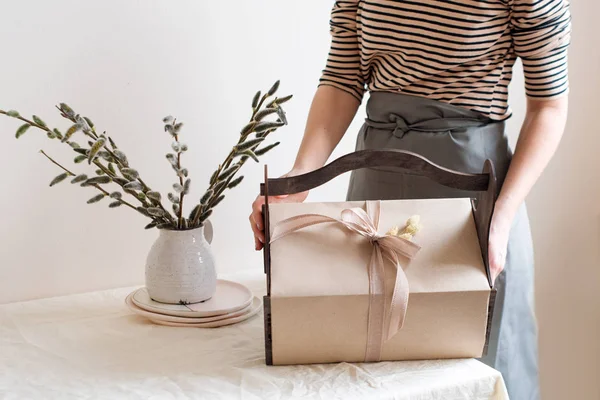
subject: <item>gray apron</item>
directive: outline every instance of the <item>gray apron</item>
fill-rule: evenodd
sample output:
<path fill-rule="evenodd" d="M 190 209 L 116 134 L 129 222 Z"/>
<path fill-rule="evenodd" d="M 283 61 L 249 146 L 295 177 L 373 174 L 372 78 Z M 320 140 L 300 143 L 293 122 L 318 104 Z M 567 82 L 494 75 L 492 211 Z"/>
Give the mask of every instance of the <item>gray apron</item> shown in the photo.
<path fill-rule="evenodd" d="M 425 98 L 386 92 L 372 92 L 367 105 L 367 120 L 358 134 L 356 150 L 389 148 L 407 150 L 421 155 L 439 165 L 458 171 L 474 173 L 481 173 L 485 159 L 493 160 L 500 186 L 504 181 L 512 155 L 504 129 L 504 122 L 494 121 L 474 111 Z M 481 361 L 502 372 L 510 397 L 515 400 L 539 399 L 537 355 L 537 328 L 534 314 L 533 295 L 534 269 L 532 244 L 527 214 L 524 204 L 518 211 L 511 229 L 505 268 L 496 281 L 497 294 L 488 353 Z M 393 168 L 379 167 L 352 171 L 346 200 L 355 200 L 474 197 L 474 193 L 445 187 L 426 178 Z"/>

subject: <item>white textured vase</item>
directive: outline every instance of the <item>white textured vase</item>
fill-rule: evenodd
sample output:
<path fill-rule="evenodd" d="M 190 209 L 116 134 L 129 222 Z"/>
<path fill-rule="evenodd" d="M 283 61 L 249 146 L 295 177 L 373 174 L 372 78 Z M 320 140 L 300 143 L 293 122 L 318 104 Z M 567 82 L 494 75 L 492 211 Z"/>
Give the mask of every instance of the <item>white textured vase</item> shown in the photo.
<path fill-rule="evenodd" d="M 191 230 L 159 230 L 159 236 L 151 248 L 146 260 L 146 287 L 151 298 L 159 302 L 172 304 L 201 302 L 210 299 L 215 293 L 217 280 L 214 257 L 210 245 L 212 238 L 212 226 L 208 220 L 205 226 Z"/>

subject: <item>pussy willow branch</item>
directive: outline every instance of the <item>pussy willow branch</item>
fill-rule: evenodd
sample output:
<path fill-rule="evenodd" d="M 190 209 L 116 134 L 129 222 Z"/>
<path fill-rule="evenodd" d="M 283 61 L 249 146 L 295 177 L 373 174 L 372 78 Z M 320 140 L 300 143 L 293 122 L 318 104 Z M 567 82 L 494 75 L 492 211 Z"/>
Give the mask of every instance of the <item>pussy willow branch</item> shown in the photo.
<path fill-rule="evenodd" d="M 235 156 L 235 152 L 236 151 L 232 150 L 227 157 L 219 170 L 218 174 L 229 167 Z M 259 103 L 256 108 L 253 112 L 251 117 L 248 123 L 252 123 L 257 113 L 260 109 L 265 100 L 270 96 L 265 93 L 262 97 Z M 248 136 L 241 136 L 238 141 L 236 146 L 242 143 Z M 259 144 L 250 149 L 253 151 L 257 148 Z M 240 164 L 243 165 L 243 163 Z"/>
<path fill-rule="evenodd" d="M 144 208 L 150 207 L 151 205 L 145 199 L 141 199 L 136 195 L 124 189 L 124 185 L 118 182 L 113 180 L 114 184 L 115 183 L 123 189 L 124 193 L 131 195 L 134 198 L 141 203 Z M 98 160 L 94 160 L 94 164 L 100 168 L 104 173 L 111 177 L 118 177 L 118 175 L 114 174 Z M 161 217 L 153 216 L 152 219 L 159 223 L 169 223 L 172 221 L 165 216 Z"/>
<path fill-rule="evenodd" d="M 85 135 L 95 140 L 96 140 L 100 137 L 96 133 L 94 128 L 90 128 L 90 130 L 82 129 L 81 130 Z M 75 119 L 68 116 L 59 106 L 55 106 L 60 112 L 63 117 L 69 120 L 74 123 L 79 123 Z"/>
<path fill-rule="evenodd" d="M 99 161 L 94 159 L 93 163 L 107 175 L 110 177 L 115 177 L 118 176 L 114 174 L 106 167 Z M 145 200 L 141 199 L 134 195 L 125 191 L 122 184 L 113 180 L 114 184 L 115 183 L 123 189 L 125 193 L 129 194 L 141 203 L 143 206 L 147 206 L 148 204 Z"/>
<path fill-rule="evenodd" d="M 118 177 L 118 175 L 114 174 L 105 166 L 98 160 L 94 160 L 93 163 L 108 176 L 112 178 L 114 177 Z M 135 195 L 131 193 L 129 193 L 124 189 L 124 185 L 118 182 L 113 180 L 113 182 L 122 188 L 125 193 L 130 195 L 141 203 L 144 207 L 148 207 L 148 203 L 144 200 L 146 199 L 141 199 Z"/>
<path fill-rule="evenodd" d="M 71 176 L 76 176 L 76 174 L 64 167 L 53 159 L 42 150 L 40 150 L 40 153 L 44 155 L 47 159 L 60 168 L 64 171 Z"/>
<path fill-rule="evenodd" d="M 194 218 L 191 225 L 196 226 L 199 222 L 201 215 L 209 209 L 211 208 L 211 203 L 213 203 L 218 197 L 217 193 L 213 191 L 213 195 L 206 203 L 202 208 L 201 212 L 198 212 Z M 230 152 L 223 163 L 219 165 L 219 166 L 215 175 L 219 176 L 224 169 L 226 165 L 230 164 L 235 154 L 235 146 Z M 215 182 L 210 184 L 208 190 L 214 189 L 219 180 L 215 180 Z M 232 178 L 230 176 L 229 180 Z"/>
<path fill-rule="evenodd" d="M 46 158 L 59 167 L 68 174 L 72 176 L 76 176 L 76 174 L 66 168 L 52 158 L 42 150 L 40 150 L 40 153 L 44 155 Z M 92 185 L 91 185 L 100 191 L 107 196 L 111 195 L 110 194 L 110 193 L 103 189 L 103 188 L 96 184 Z M 126 201 L 121 199 L 118 200 L 123 203 L 125 205 L 137 211 L 135 206 L 134 206 Z"/>
<path fill-rule="evenodd" d="M 180 194 L 179 202 L 178 223 L 178 228 L 183 228 L 183 209 L 184 193 L 183 189 Z M 178 150 L 177 155 L 177 167 L 178 171 L 181 171 L 181 156 L 182 152 Z M 178 172 L 180 185 L 183 187 L 184 184 L 183 175 L 179 172 Z M 178 134 L 174 134 L 174 138 L 177 143 L 179 143 Z M 173 121 L 173 126 L 175 125 L 176 121 L 177 120 Z"/>
<path fill-rule="evenodd" d="M 256 138 L 264 139 L 278 127 L 287 124 L 277 101 L 278 97 L 267 105 L 268 109 L 261 110 L 266 100 L 274 95 L 279 85 L 278 80 L 268 92 L 263 94 L 260 99 L 253 99 L 253 106 L 249 124 L 239 136 L 237 144 L 232 148 L 222 164 L 218 165 L 213 178 L 199 205 L 194 208 L 194 215 L 189 219 L 183 217 L 183 210 L 185 193 L 184 186 L 187 176 L 183 175 L 181 165 L 182 152 L 178 151 L 175 165 L 180 182 L 174 186 L 182 186 L 178 201 L 169 195 L 169 199 L 178 203 L 178 212 L 173 214 L 164 207 L 158 195 L 147 196 L 152 189 L 139 177 L 139 173 L 123 174 L 124 168 L 131 168 L 124 155 L 118 156 L 118 147 L 110 136 L 97 135 L 95 126 L 88 118 L 76 113 L 64 103 L 57 107 L 63 117 L 75 124 L 69 131 L 69 136 L 79 130 L 93 141 L 88 141 L 90 149 L 83 148 L 62 136 L 63 141 L 72 147 L 78 154 L 90 156 L 91 149 L 98 150 L 93 142 L 106 139 L 111 143 L 102 146 L 99 158 L 94 154 L 90 161 L 98 168 L 96 172 L 100 175 L 105 174 L 126 193 L 136 198 L 143 207 L 136 207 L 121 198 L 117 200 L 133 209 L 138 210 L 153 220 L 154 227 L 179 229 L 194 228 L 207 218 L 220 200 L 225 196 L 224 192 L 231 189 L 230 185 L 235 180 L 236 185 L 244 177 L 236 178 L 237 173 L 249 158 L 256 159 L 257 155 L 246 151 L 256 152 L 263 141 L 250 147 L 245 144 L 251 133 L 256 133 Z M 28 124 L 24 128 L 33 126 L 48 133 L 49 138 L 61 137 L 57 130 L 52 130 L 34 116 L 32 121 L 14 112 L 0 110 L 0 114 L 7 115 L 20 120 Z M 275 111 L 280 117 L 271 129 L 257 133 L 255 128 L 265 116 L 272 114 Z M 151 215 L 145 211 L 152 207 L 157 207 L 162 211 L 162 215 Z M 70 175 L 75 175 L 43 152 L 48 159 Z M 126 182 L 135 182 L 139 189 L 125 189 Z M 101 191 L 105 196 L 109 196 L 109 192 L 100 187 L 100 184 L 89 185 Z M 178 146 L 179 140 L 177 132 L 171 132 Z M 277 144 L 275 144 L 261 151 L 260 156 Z M 229 177 L 219 179 L 227 169 Z M 24 133 L 24 129 L 18 128 L 17 137 Z M 288 100 L 292 97 L 286 96 L 282 103 Z M 149 210 L 154 214 L 161 214 L 155 210 Z M 111 162 L 118 168 L 113 170 Z M 271 109 L 273 104 L 278 110 Z M 238 150 L 244 144 L 243 151 Z M 82 159 L 79 155 L 76 162 Z M 104 159 L 107 165 L 102 164 Z"/>
<path fill-rule="evenodd" d="M 165 213 L 165 217 L 164 219 L 168 222 L 172 222 L 173 218 L 170 213 L 166 210 L 161 201 L 158 201 L 157 204 Z M 108 148 L 108 146 L 105 146 L 105 150 L 112 156 L 121 167 L 125 167 L 120 160 L 114 153 L 113 151 Z M 136 180 L 142 184 L 143 188 L 142 192 L 145 193 L 152 190 L 139 176 Z M 138 198 L 144 206 L 148 206 L 146 202 Z"/>
<path fill-rule="evenodd" d="M 157 204 L 163 211 L 165 213 L 164 218 L 166 221 L 170 222 L 170 223 L 174 221 L 174 219 L 170 212 L 163 206 L 162 201 L 158 201 Z M 152 189 L 139 177 L 137 179 L 142 185 L 144 187 L 143 192 L 146 193 Z"/>
<path fill-rule="evenodd" d="M 255 110 L 253 111 L 252 116 L 250 120 L 253 121 L 258 111 L 261 109 L 262 105 L 267 98 L 270 97 L 268 93 L 268 92 L 264 94 L 263 95 Z"/>
<path fill-rule="evenodd" d="M 51 132 L 51 131 L 48 127 L 41 125 L 38 124 L 23 117 L 19 115 L 20 116 L 13 117 L 11 118 L 15 118 L 27 123 L 32 126 L 36 127 L 43 130 L 47 132 Z M 6 111 L 2 110 L 0 110 L 0 114 L 8 115 L 8 113 Z"/>
<path fill-rule="evenodd" d="M 240 138 L 237 143 L 227 156 L 222 164 L 220 164 L 215 175 L 220 176 L 221 172 L 229 168 L 237 153 L 235 149 L 238 145 L 245 141 L 247 135 Z M 213 191 L 213 195 L 201 209 L 193 219 L 191 224 L 193 227 L 197 225 L 202 214 L 211 208 L 220 195 Z M 256 108 L 253 112 L 249 122 L 247 123 L 252 123 L 257 113 L 260 109 L 265 100 L 270 96 L 265 92 Z M 244 165 L 247 159 L 240 158 L 240 160 L 235 164 L 239 165 L 238 171 Z M 236 175 L 234 174 L 228 178 L 223 191 L 227 190 L 227 187 Z M 216 179 L 215 182 L 210 184 L 208 190 L 214 189 L 214 188 L 218 182 Z M 275 130 L 267 130 L 262 137 L 266 138 L 266 137 Z M 253 151 L 259 147 L 261 143 L 258 143 L 249 150 Z"/>
<path fill-rule="evenodd" d="M 234 147 L 227 156 L 223 163 L 219 165 L 217 175 L 220 175 L 222 171 L 228 168 L 233 160 L 235 156 L 236 152 Z M 248 123 L 252 123 L 257 113 L 260 109 L 263 103 L 269 96 L 265 93 L 262 97 L 259 103 L 256 108 L 253 112 L 251 117 Z M 240 137 L 237 142 L 236 146 L 242 143 L 247 137 Z M 214 184 L 209 185 L 209 189 L 213 188 Z M 194 222 L 198 222 L 196 218 Z"/>
<path fill-rule="evenodd" d="M 115 161 L 120 167 L 126 167 L 110 148 L 107 144 L 103 149 L 108 152 Z M 165 214 L 164 220 L 167 222 L 171 222 L 173 219 L 169 211 L 166 210 L 161 201 L 157 202 L 157 204 L 163 211 Z M 90 130 L 86 129 L 82 129 L 82 132 L 86 135 L 96 140 L 98 139 L 98 135 L 96 134 L 95 129 L 90 127 Z M 138 176 L 137 180 L 143 187 L 142 193 L 146 193 L 152 189 Z M 62 116 L 67 119 L 74 123 L 77 123 L 76 119 L 65 114 L 59 107 L 57 107 L 61 113 Z M 130 194 L 130 195 L 138 200 L 143 206 L 148 207 L 148 203 L 134 195 Z"/>
<path fill-rule="evenodd" d="M 225 189 L 223 190 L 227 190 L 227 188 L 231 181 L 235 178 L 235 174 L 233 174 L 228 178 L 227 177 L 227 182 L 225 185 Z M 210 208 L 214 202 L 218 197 L 216 193 L 215 193 L 212 198 L 209 202 L 207 208 Z M 235 165 L 239 165 L 238 171 L 240 170 L 247 160 L 240 159 Z M 260 146 L 260 143 L 251 148 L 250 150 L 253 151 Z M 211 188 L 215 185 L 211 185 L 211 187 L 209 188 Z M 229 167 L 229 163 L 228 166 L 226 167 Z"/>
<path fill-rule="evenodd" d="M 213 204 L 220 195 L 214 192 L 212 196 L 202 208 L 201 212 L 198 213 L 192 221 L 192 226 L 196 226 L 198 223 L 201 215 L 213 206 Z M 235 156 L 235 152 L 233 149 L 228 155 L 223 163 L 218 169 L 217 176 L 225 169 L 229 167 Z M 231 181 L 235 178 L 235 174 L 233 174 L 228 178 L 223 191 L 227 190 L 227 187 Z M 246 160 L 240 160 L 235 164 L 239 165 L 239 169 L 243 166 Z M 214 189 L 218 181 L 213 182 L 215 183 L 210 184 L 208 190 Z M 250 149 L 254 150 L 261 144 L 258 144 Z M 238 140 L 238 144 L 242 143 Z"/>
<path fill-rule="evenodd" d="M 40 125 L 30 120 L 19 115 L 19 116 L 12 118 L 16 118 L 34 127 L 50 133 L 53 131 L 47 126 Z M 45 152 L 41 151 L 48 159 L 61 168 L 67 172 L 71 174 L 71 172 L 51 158 Z M 87 132 L 83 132 L 88 136 L 97 140 L 98 136 L 97 135 L 93 135 Z M 120 199 L 120 201 L 134 209 L 137 209 L 129 203 L 124 200 Z M 103 189 L 97 185 L 92 185 L 106 194 L 109 194 Z M 0 109 L 0 114 L 9 115 L 6 111 Z M 143 201 L 138 198 L 130 194 L 131 196 L 135 198 L 143 204 L 146 205 Z M 99 166 L 106 174 L 107 170 L 103 166 Z M 67 118 L 73 122 L 77 122 L 75 120 L 67 117 Z M 118 159 L 114 154 L 113 155 L 114 159 Z M 61 114 L 62 114 L 66 117 L 66 116 L 61 110 Z M 68 141 L 65 143 L 69 144 L 72 143 Z"/>

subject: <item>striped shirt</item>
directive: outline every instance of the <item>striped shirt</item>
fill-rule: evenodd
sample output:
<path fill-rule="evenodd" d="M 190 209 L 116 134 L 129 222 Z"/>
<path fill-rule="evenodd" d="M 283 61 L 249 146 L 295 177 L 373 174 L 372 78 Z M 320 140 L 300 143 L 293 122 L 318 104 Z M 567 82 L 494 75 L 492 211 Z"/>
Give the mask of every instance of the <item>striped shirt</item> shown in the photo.
<path fill-rule="evenodd" d="M 526 96 L 542 99 L 553 98 L 568 93 L 567 50 L 570 41 L 571 19 L 568 0 L 381 0 L 377 1 L 355 0 L 351 1 L 336 1 L 333 7 L 330 24 L 332 41 L 327 63 L 320 80 L 320 85 L 334 86 L 351 94 L 361 101 L 365 90 L 395 92 L 425 97 L 468 108 L 496 120 L 503 120 L 510 116 L 508 101 L 508 85 L 512 77 L 512 69 L 518 56 L 523 62 Z"/>

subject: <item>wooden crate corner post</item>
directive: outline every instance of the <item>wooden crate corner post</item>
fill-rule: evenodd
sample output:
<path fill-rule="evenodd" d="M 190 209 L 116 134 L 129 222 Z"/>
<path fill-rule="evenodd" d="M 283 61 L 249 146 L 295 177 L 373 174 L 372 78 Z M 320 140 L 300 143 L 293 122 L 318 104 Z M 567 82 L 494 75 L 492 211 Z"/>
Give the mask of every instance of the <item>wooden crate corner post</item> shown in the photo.
<path fill-rule="evenodd" d="M 270 263 L 271 259 L 270 254 L 270 235 L 269 202 L 268 168 L 265 163 L 264 170 L 264 182 L 261 186 L 260 194 L 265 197 L 265 202 L 262 207 L 263 225 L 265 236 L 265 242 L 263 248 L 264 272 L 266 275 L 266 294 L 263 298 L 264 327 L 265 349 L 265 359 L 267 365 L 273 365 L 272 354 L 271 314 L 271 303 L 270 299 L 271 287 L 271 268 Z"/>

